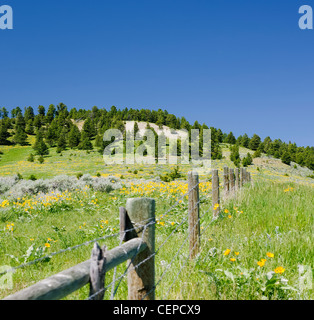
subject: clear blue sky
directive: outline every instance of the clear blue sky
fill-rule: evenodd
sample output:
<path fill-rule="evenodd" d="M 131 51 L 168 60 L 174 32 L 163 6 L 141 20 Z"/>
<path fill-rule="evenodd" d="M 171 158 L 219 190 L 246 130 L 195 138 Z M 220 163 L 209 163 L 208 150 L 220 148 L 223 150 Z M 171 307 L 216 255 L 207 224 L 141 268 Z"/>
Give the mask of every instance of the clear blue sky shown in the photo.
<path fill-rule="evenodd" d="M 191 122 L 198 121 L 236 135 L 257 133 L 262 137 L 280 138 L 286 142 L 290 140 L 300 145 L 314 145 L 314 30 L 300 30 L 298 26 L 299 15 L 298 10 L 301 5 L 308 4 L 314 9 L 314 0 L 237 0 L 139 0 L 116 0 L 112 1 L 102 0 L 85 1 L 63 0 L 48 1 L 36 0 L 1 0 L 0 4 L 12 5 L 14 12 L 14 30 L 0 30 L 0 105 L 10 110 L 17 106 L 22 107 L 64 103 L 70 108 L 90 108 L 94 106 L 103 107 L 165 109 L 178 116 L 184 116 Z"/>

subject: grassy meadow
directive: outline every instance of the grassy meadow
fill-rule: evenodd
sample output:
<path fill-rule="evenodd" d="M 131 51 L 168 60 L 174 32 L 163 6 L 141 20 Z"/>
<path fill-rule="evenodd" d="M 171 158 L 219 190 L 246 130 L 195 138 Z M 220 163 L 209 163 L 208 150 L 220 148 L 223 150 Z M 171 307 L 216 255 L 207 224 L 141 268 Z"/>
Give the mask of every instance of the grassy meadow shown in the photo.
<path fill-rule="evenodd" d="M 212 221 L 210 177 L 200 177 L 201 250 L 193 261 L 188 260 L 188 248 L 187 199 L 185 195 L 188 190 L 186 176 L 191 166 L 180 166 L 181 178 L 168 182 L 162 182 L 157 177 L 174 169 L 171 165 L 157 166 L 105 166 L 99 153 L 73 150 L 62 151 L 62 156 L 51 149 L 43 164 L 27 162 L 26 158 L 32 149 L 28 147 L 1 147 L 3 153 L 0 163 L 0 176 L 7 177 L 19 173 L 25 179 L 32 175 L 44 179 L 64 174 L 73 175 L 88 173 L 93 176 L 114 177 L 122 186 L 109 192 L 96 191 L 87 185 L 80 189 L 45 194 L 29 195 L 14 199 L 0 195 L 0 253 L 1 265 L 16 267 L 61 250 L 67 250 L 36 263 L 16 269 L 13 275 L 13 289 L 0 289 L 0 299 L 4 297 L 90 258 L 92 243 L 68 249 L 94 239 L 109 236 L 104 240 L 100 240 L 99 245 L 106 245 L 109 250 L 119 245 L 119 206 L 125 206 L 127 197 L 150 197 L 156 199 L 156 285 L 156 299 L 208 299 L 219 300 L 242 299 L 254 300 L 273 299 L 314 299 L 313 289 L 300 287 L 301 266 L 313 269 L 314 263 L 313 179 L 255 166 L 248 167 L 254 182 L 227 199 L 223 199 L 220 206 L 221 216 L 216 220 Z M 127 286 L 125 276 L 119 285 L 115 299 L 127 299 Z M 65 299 L 87 299 L 89 290 L 88 285 Z M 221 179 L 223 166 L 234 167 L 228 159 L 212 162 L 212 167 L 218 168 Z M 112 288 L 110 284 L 114 273 L 112 269 L 106 276 L 107 289 L 105 298 L 109 300 Z M 116 278 L 122 276 L 127 266 L 125 262 L 117 268 Z M 176 203 L 175 208 L 169 210 Z"/>

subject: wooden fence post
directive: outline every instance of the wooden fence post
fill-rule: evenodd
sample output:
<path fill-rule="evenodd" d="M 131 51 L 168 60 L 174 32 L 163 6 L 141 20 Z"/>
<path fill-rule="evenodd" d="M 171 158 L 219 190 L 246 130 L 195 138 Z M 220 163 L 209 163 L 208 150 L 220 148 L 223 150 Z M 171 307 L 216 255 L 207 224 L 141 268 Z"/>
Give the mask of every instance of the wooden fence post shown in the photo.
<path fill-rule="evenodd" d="M 244 172 L 243 170 L 243 182 L 244 184 L 247 183 L 247 169 L 245 168 L 243 168 Z"/>
<path fill-rule="evenodd" d="M 233 193 L 235 192 L 235 180 L 234 169 L 230 168 L 229 170 L 229 174 L 230 188 L 230 192 Z"/>
<path fill-rule="evenodd" d="M 128 261 L 130 270 L 128 273 L 128 300 L 155 300 L 155 258 L 154 254 L 155 250 L 155 200 L 150 198 L 128 198 L 126 204 L 126 211 L 132 225 L 137 230 L 135 230 L 138 237 L 142 239 L 147 245 L 146 249 Z M 135 268 L 133 268 L 146 259 L 148 260 L 144 262 Z M 148 223 L 152 223 L 150 225 L 145 227 Z"/>
<path fill-rule="evenodd" d="M 224 167 L 223 175 L 224 179 L 224 195 L 226 199 L 228 195 L 230 190 L 229 183 L 229 169 L 228 167 Z"/>
<path fill-rule="evenodd" d="M 241 167 L 240 170 L 240 186 L 243 187 L 244 181 L 244 168 Z"/>
<path fill-rule="evenodd" d="M 240 172 L 239 168 L 237 168 L 235 169 L 236 185 L 236 189 L 239 190 L 240 188 Z"/>
<path fill-rule="evenodd" d="M 214 218 L 218 216 L 220 211 L 220 207 L 219 209 L 220 204 L 219 187 L 219 178 L 218 171 L 219 170 L 216 169 L 212 170 L 212 198 L 213 216 Z"/>
<path fill-rule="evenodd" d="M 104 288 L 105 276 L 105 266 L 106 262 L 105 253 L 106 247 L 100 248 L 100 247 L 96 241 L 92 250 L 91 260 L 90 267 L 90 293 L 89 291 L 90 300 L 103 300 L 105 292 Z"/>
<path fill-rule="evenodd" d="M 247 182 L 251 183 L 251 176 L 250 172 L 247 172 Z"/>
<path fill-rule="evenodd" d="M 199 177 L 198 173 L 194 172 L 188 172 L 188 189 L 189 193 L 188 197 L 189 227 L 189 245 L 190 259 L 194 259 L 199 250 L 200 240 L 200 232 L 199 209 Z"/>

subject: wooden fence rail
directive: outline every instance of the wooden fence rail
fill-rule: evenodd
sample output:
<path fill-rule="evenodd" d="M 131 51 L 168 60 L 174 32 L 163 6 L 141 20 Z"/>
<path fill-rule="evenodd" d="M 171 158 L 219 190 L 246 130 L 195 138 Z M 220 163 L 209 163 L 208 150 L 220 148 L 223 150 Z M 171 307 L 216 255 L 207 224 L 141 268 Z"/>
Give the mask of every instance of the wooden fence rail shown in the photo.
<path fill-rule="evenodd" d="M 6 297 L 4 300 L 59 300 L 88 284 L 90 285 L 89 300 L 102 300 L 105 292 L 104 284 L 106 272 L 127 261 L 128 267 L 128 300 L 155 300 L 155 200 L 150 198 L 129 198 L 126 203 L 126 208 L 120 207 L 120 240 L 126 242 L 108 252 L 105 247 L 101 248 L 96 241 L 90 259 L 43 280 L 31 286 Z M 200 217 L 199 178 L 197 172 L 189 172 L 188 178 L 189 244 L 189 258 L 194 259 L 200 249 Z M 224 196 L 227 200 L 246 183 L 251 181 L 250 173 L 244 168 L 232 170 L 225 166 L 223 173 Z M 213 218 L 218 218 L 220 211 L 220 187 L 218 169 L 213 169 L 212 174 L 212 206 Z"/>

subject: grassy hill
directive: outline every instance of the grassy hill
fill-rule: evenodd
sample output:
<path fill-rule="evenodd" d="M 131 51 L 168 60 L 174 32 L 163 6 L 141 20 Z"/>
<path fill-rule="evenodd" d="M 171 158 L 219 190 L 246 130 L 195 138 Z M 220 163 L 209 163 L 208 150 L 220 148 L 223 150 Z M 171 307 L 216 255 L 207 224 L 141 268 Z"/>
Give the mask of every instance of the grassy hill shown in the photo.
<path fill-rule="evenodd" d="M 68 191 L 66 183 L 59 182 L 62 188 L 42 194 L 24 194 L 16 199 L 9 191 L 6 196 L 0 195 L 0 258 L 3 265 L 18 267 L 55 252 L 66 250 L 65 252 L 15 270 L 13 277 L 13 289 L 0 290 L 1 298 L 90 258 L 92 244 L 80 246 L 84 242 L 100 237 L 111 236 L 104 241 L 98 241 L 110 249 L 119 245 L 119 207 L 124 206 L 128 197 L 153 197 L 156 201 L 156 248 L 163 246 L 156 257 L 156 281 L 162 277 L 162 282 L 156 288 L 156 299 L 249 299 L 314 299 L 313 290 L 300 289 L 300 266 L 313 267 L 313 247 L 314 209 L 313 200 L 314 180 L 309 177 L 313 172 L 293 163 L 289 166 L 274 158 L 263 155 L 255 160 L 248 170 L 252 175 L 253 185 L 247 185 L 238 194 L 228 199 L 222 199 L 220 217 L 212 224 L 211 203 L 211 185 L 210 176 L 202 176 L 200 188 L 201 213 L 208 212 L 201 218 L 201 251 L 194 261 L 188 261 L 188 242 L 184 244 L 188 231 L 188 226 L 184 219 L 187 213 L 187 198 L 182 196 L 187 192 L 187 172 L 191 170 L 191 165 L 179 165 L 181 177 L 168 183 L 161 181 L 160 176 L 172 171 L 175 165 L 105 165 L 101 154 L 95 150 L 86 151 L 68 148 L 60 153 L 56 152 L 56 147 L 51 148 L 43 163 L 26 161 L 33 148 L 34 136 L 28 136 L 30 146 L 1 146 L 0 179 L 19 173 L 26 181 L 32 174 L 38 179 L 52 179 L 60 175 L 76 176 L 81 173 L 91 175 L 73 180 L 79 186 Z M 229 144 L 221 143 L 223 159 L 212 161 L 212 168 L 218 168 L 221 180 L 224 166 L 235 167 L 230 158 Z M 91 179 L 97 176 L 105 178 L 112 187 L 106 193 L 94 188 Z M 127 299 L 127 288 L 124 278 L 114 299 Z M 85 287 L 71 295 L 66 299 L 86 299 L 89 290 Z M 106 274 L 106 285 L 113 280 L 113 271 Z M 240 156 L 244 157 L 250 150 L 240 146 Z M 126 265 L 119 265 L 117 274 L 123 274 Z M 169 210 L 177 201 L 181 201 L 173 210 Z M 178 280 L 174 282 L 178 272 L 183 267 Z M 111 293 L 108 288 L 105 298 L 109 299 Z M 78 245 L 76 250 L 67 250 Z M 268 278 L 271 271 L 273 281 Z"/>

